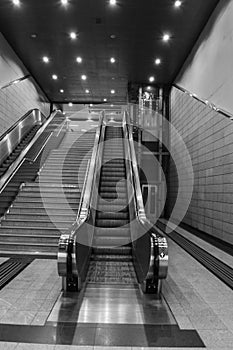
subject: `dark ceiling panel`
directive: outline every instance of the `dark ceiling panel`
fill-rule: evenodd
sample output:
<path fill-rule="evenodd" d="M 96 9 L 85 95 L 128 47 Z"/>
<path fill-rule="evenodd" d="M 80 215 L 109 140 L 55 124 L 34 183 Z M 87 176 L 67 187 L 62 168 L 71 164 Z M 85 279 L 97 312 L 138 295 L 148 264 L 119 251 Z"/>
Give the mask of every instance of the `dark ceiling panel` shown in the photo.
<path fill-rule="evenodd" d="M 15 8 L 9 0 L 0 0 L 0 30 L 32 74 L 52 101 L 99 102 L 106 98 L 110 101 L 125 101 L 127 97 L 127 87 L 129 81 L 134 82 L 147 83 L 149 75 L 155 75 L 157 84 L 170 84 L 174 79 L 184 61 L 194 44 L 204 25 L 218 2 L 218 0 L 184 0 L 181 9 L 175 9 L 173 0 L 118 0 L 116 7 L 110 7 L 108 0 L 70 0 L 67 8 L 62 7 L 59 0 L 21 0 L 22 4 L 20 8 Z M 173 36 L 169 43 L 163 43 L 161 37 L 165 31 Z M 78 39 L 72 42 L 69 37 L 70 30 L 78 33 Z M 45 55 L 49 56 L 51 60 L 48 65 L 43 63 L 41 58 Z M 161 57 L 163 63 L 157 67 L 154 63 L 155 57 Z M 78 64 L 74 59 L 80 55 L 83 59 L 82 64 Z M 108 61 L 113 55 L 118 61 L 113 65 Z M 50 76 L 55 73 L 60 78 L 54 82 Z M 88 78 L 85 82 L 79 77 L 85 73 Z M 110 94 L 111 89 L 117 90 L 115 95 Z M 64 89 L 66 93 L 60 94 L 59 89 Z M 85 94 L 85 89 L 90 89 L 90 94 Z M 32 38 L 31 34 L 36 34 L 37 38 Z M 111 35 L 117 36 L 112 40 Z"/>

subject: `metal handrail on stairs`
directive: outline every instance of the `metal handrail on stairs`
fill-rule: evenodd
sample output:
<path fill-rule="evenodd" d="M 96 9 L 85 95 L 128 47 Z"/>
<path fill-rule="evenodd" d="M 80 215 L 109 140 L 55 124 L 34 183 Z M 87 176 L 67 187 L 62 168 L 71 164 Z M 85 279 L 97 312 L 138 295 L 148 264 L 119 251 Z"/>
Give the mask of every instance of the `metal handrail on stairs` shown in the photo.
<path fill-rule="evenodd" d="M 45 146 L 46 146 L 47 142 L 43 145 L 39 152 L 39 155 L 36 156 L 36 159 L 35 158 L 31 160 L 31 159 L 26 157 L 26 156 L 29 151 L 39 138 L 47 127 L 52 121 L 57 114 L 58 113 L 60 113 L 60 111 L 54 111 L 44 124 L 41 127 L 37 132 L 33 138 L 19 156 L 10 166 L 6 172 L 0 179 L 0 194 L 1 194 L 8 184 L 17 171 L 22 165 L 26 160 L 34 162 L 38 157 L 41 153 Z M 52 135 L 52 132 L 51 134 L 48 138 Z M 49 141 L 48 139 L 46 140 Z"/>

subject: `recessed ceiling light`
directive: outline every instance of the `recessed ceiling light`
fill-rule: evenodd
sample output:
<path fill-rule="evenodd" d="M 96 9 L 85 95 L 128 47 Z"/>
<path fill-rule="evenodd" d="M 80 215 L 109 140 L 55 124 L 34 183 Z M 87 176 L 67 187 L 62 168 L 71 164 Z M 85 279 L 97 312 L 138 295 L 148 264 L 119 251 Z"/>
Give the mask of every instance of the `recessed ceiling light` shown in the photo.
<path fill-rule="evenodd" d="M 166 42 L 170 40 L 170 35 L 168 34 L 164 34 L 163 37 L 163 41 L 165 41 Z"/>
<path fill-rule="evenodd" d="M 76 60 L 78 63 L 82 63 L 82 59 L 79 55 L 76 59 Z"/>
<path fill-rule="evenodd" d="M 59 77 L 55 74 L 53 74 L 52 77 L 53 80 L 57 80 L 58 78 Z"/>
<path fill-rule="evenodd" d="M 30 37 L 34 39 L 37 38 L 38 35 L 35 33 L 33 33 L 29 36 L 32 36 Z"/>
<path fill-rule="evenodd" d="M 14 0 L 12 1 L 15 6 L 20 6 L 20 0 Z"/>
<path fill-rule="evenodd" d="M 115 63 L 116 61 L 114 57 L 111 57 L 110 60 L 111 63 Z"/>
<path fill-rule="evenodd" d="M 149 77 L 149 81 L 152 82 L 154 82 L 155 79 L 154 76 L 150 76 L 152 77 Z"/>
<path fill-rule="evenodd" d="M 88 95 L 90 92 L 87 88 L 85 91 Z"/>
<path fill-rule="evenodd" d="M 176 1 L 175 1 L 174 5 L 177 9 L 178 8 L 182 5 L 182 1 L 178 0 Z"/>
<path fill-rule="evenodd" d="M 82 80 L 86 80 L 87 78 L 87 76 L 86 75 L 82 75 L 81 78 Z"/>
<path fill-rule="evenodd" d="M 111 94 L 115 94 L 115 90 L 113 88 L 111 91 Z"/>
<path fill-rule="evenodd" d="M 43 57 L 43 62 L 45 63 L 49 63 L 50 59 L 49 61 L 49 58 L 46 56 Z"/>
<path fill-rule="evenodd" d="M 73 103 L 71 102 L 67 105 L 70 107 L 74 106 L 73 105 Z"/>
<path fill-rule="evenodd" d="M 77 34 L 75 32 L 71 32 L 70 34 L 70 38 L 73 40 L 75 40 L 77 38 Z"/>
<path fill-rule="evenodd" d="M 112 39 L 116 39 L 116 35 L 115 34 L 111 34 L 113 35 L 110 35 L 111 40 Z"/>
<path fill-rule="evenodd" d="M 155 60 L 155 64 L 158 65 L 162 64 L 161 63 L 161 59 L 160 58 L 156 58 Z"/>
<path fill-rule="evenodd" d="M 112 5 L 116 5 L 116 0 L 109 0 L 109 4 Z"/>
<path fill-rule="evenodd" d="M 107 99 L 105 98 L 102 100 L 105 102 L 107 102 Z"/>
<path fill-rule="evenodd" d="M 68 5 L 68 0 L 61 0 L 61 4 L 64 6 Z"/>
<path fill-rule="evenodd" d="M 64 90 L 62 89 L 60 89 L 60 93 L 64 93 Z"/>

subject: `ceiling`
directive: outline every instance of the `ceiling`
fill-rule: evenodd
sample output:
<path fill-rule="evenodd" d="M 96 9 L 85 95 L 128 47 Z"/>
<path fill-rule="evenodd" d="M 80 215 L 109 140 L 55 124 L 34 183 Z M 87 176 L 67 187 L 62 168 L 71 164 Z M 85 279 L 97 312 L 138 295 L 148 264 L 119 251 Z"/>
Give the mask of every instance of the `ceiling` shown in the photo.
<path fill-rule="evenodd" d="M 110 102 L 126 101 L 128 82 L 147 84 L 150 76 L 155 76 L 155 83 L 159 85 L 172 83 L 212 12 L 219 0 L 183 0 L 180 8 L 174 8 L 174 0 L 117 0 L 116 6 L 111 6 L 108 0 L 69 0 L 68 6 L 62 6 L 60 0 L 21 0 L 21 5 L 17 7 L 13 5 L 11 0 L 0 0 L 0 30 L 52 102 L 75 102 L 86 103 L 103 102 L 104 97 Z M 163 42 L 162 38 L 164 33 L 170 34 L 171 38 L 169 42 Z M 77 34 L 77 39 L 71 40 L 68 34 L 73 31 Z M 47 64 L 42 61 L 42 56 L 48 56 L 51 61 Z M 157 57 L 161 59 L 161 64 L 156 66 L 154 62 Z M 80 64 L 76 62 L 76 56 L 81 56 L 83 60 Z M 51 78 L 54 73 L 59 77 L 56 81 Z M 81 79 L 82 73 L 87 76 L 86 82 Z M 110 63 L 111 56 L 117 60 L 114 64 Z M 114 95 L 110 93 L 111 89 L 116 90 Z M 64 89 L 64 93 L 60 93 L 60 89 Z M 90 90 L 89 94 L 84 91 Z"/>

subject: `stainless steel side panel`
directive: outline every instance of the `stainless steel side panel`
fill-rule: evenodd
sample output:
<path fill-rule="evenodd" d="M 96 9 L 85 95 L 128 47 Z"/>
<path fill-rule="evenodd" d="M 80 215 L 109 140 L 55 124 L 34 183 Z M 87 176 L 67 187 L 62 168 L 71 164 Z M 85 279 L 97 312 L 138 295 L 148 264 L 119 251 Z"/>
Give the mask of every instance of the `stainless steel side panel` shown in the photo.
<path fill-rule="evenodd" d="M 42 116 L 40 111 L 36 109 L 34 110 L 33 110 L 25 116 L 21 118 L 17 124 L 13 127 L 14 128 L 2 138 L 0 138 L 0 164 L 9 156 L 17 145 L 22 139 L 30 130 L 32 127 L 38 124 L 41 124 Z"/>

